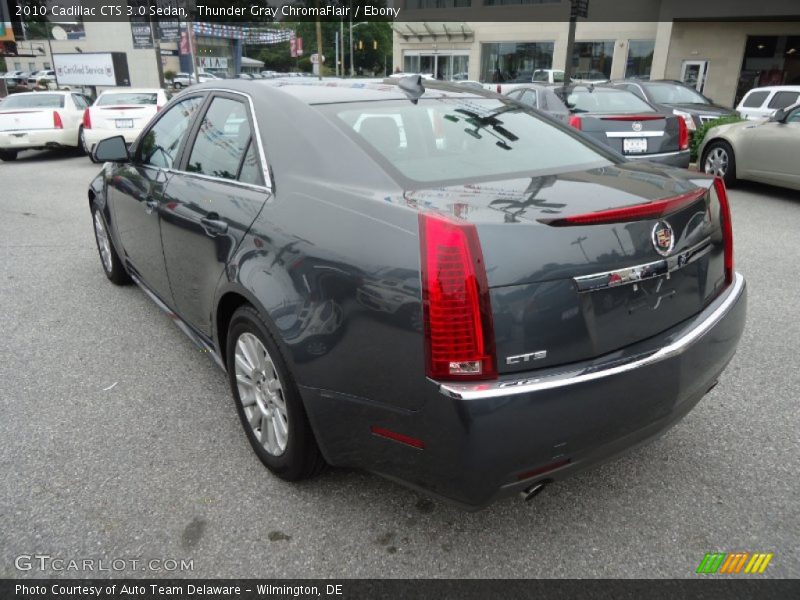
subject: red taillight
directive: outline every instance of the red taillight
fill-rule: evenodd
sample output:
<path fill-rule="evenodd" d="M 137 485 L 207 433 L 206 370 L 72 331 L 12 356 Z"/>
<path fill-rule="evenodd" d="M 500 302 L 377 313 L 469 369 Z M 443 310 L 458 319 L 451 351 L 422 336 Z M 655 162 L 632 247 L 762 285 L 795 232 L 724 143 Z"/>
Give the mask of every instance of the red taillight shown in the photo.
<path fill-rule="evenodd" d="M 698 200 L 705 195 L 706 189 L 699 188 L 690 192 L 677 196 L 647 203 L 631 205 L 589 213 L 551 219 L 539 219 L 539 222 L 552 226 L 578 226 L 604 224 L 635 221 L 640 220 L 662 218 Z"/>
<path fill-rule="evenodd" d="M 688 149 L 689 145 L 689 134 L 685 119 L 678 117 L 679 131 L 679 149 L 684 150 Z"/>
<path fill-rule="evenodd" d="M 87 108 L 84 110 L 83 119 L 83 125 L 84 129 L 91 129 L 92 125 L 91 124 L 91 119 L 90 110 L 91 109 Z"/>
<path fill-rule="evenodd" d="M 580 117 L 576 115 L 571 115 L 568 122 L 570 126 L 571 126 L 579 130 L 583 129 L 582 128 L 582 124 L 581 117 Z"/>
<path fill-rule="evenodd" d="M 158 104 L 156 108 L 158 113 L 159 111 L 160 113 L 160 111 L 162 107 L 159 105 Z"/>
<path fill-rule="evenodd" d="M 53 125 L 55 129 L 63 129 L 63 123 L 59 113 L 55 110 L 53 113 Z"/>
<path fill-rule="evenodd" d="M 421 245 L 422 290 L 425 330 L 427 375 L 433 379 L 463 380 L 492 379 L 497 377 L 492 319 L 487 279 L 484 262 L 476 228 L 471 224 L 448 219 L 441 216 L 421 213 L 419 218 Z"/>
<path fill-rule="evenodd" d="M 730 207 L 724 182 L 721 178 L 716 177 L 714 181 L 715 190 L 720 206 L 720 219 L 723 236 L 724 250 L 724 260 L 725 279 L 728 284 L 733 283 L 734 273 L 733 246 L 733 238 L 732 223 Z"/>
<path fill-rule="evenodd" d="M 496 87 L 496 93 L 499 94 L 500 94 L 502 89 L 501 84 L 498 83 Z"/>

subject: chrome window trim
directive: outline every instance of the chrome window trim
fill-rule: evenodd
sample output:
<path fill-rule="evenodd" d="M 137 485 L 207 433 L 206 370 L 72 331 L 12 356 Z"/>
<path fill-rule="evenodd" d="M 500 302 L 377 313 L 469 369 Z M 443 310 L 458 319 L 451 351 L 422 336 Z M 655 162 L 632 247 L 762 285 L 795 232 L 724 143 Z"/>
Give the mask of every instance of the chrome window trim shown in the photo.
<path fill-rule="evenodd" d="M 636 131 L 624 132 L 614 131 L 612 132 L 606 132 L 606 136 L 610 138 L 623 138 L 646 137 L 663 137 L 666 133 L 663 131 L 646 131 L 634 132 Z"/>
<path fill-rule="evenodd" d="M 242 96 L 247 99 L 253 123 L 253 129 L 252 136 L 256 141 L 259 153 L 259 159 L 265 183 L 263 186 L 241 182 L 234 180 L 186 171 L 174 169 L 170 169 L 167 171 L 177 174 L 193 176 L 215 181 L 238 185 L 252 189 L 272 191 L 274 187 L 271 179 L 269 175 L 270 171 L 262 141 L 260 128 L 258 122 L 254 105 L 251 96 L 247 93 L 236 90 L 220 88 L 201 88 L 194 91 L 212 92 L 219 92 Z"/>
<path fill-rule="evenodd" d="M 507 397 L 522 394 L 532 393 L 580 384 L 624 373 L 656 363 L 681 353 L 716 325 L 741 297 L 745 283 L 743 276 L 737 272 L 733 284 L 720 304 L 706 317 L 685 333 L 670 343 L 654 351 L 608 367 L 587 367 L 540 377 L 501 381 L 470 383 L 439 383 L 439 393 L 451 398 L 468 401 Z"/>
<path fill-rule="evenodd" d="M 270 192 L 271 188 L 265 186 L 243 182 L 237 180 L 208 175 L 202 173 L 186 171 L 182 171 L 174 169 L 166 169 L 165 171 L 170 174 L 179 174 L 182 176 L 201 179 L 215 182 L 235 185 L 235 186 L 256 191 L 266 192 Z"/>

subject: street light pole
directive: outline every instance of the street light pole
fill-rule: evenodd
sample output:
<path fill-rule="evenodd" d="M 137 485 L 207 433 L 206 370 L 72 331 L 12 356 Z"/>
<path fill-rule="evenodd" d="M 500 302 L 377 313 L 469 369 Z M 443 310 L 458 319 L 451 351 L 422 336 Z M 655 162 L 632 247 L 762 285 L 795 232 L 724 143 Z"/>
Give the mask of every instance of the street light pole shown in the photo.
<path fill-rule="evenodd" d="M 352 10 L 352 1 L 350 5 L 349 18 L 349 41 L 350 63 L 350 76 L 353 77 L 354 75 L 354 62 L 353 43 L 353 33 Z"/>

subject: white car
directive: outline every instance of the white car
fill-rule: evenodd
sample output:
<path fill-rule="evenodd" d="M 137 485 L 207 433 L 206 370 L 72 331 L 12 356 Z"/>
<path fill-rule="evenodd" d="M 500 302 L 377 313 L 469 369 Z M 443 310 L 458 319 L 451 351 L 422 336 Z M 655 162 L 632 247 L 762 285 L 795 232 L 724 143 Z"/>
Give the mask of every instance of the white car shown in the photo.
<path fill-rule="evenodd" d="M 197 83 L 193 74 L 182 72 L 177 74 L 172 83 L 175 89 L 180 89 Z M 204 83 L 211 80 L 221 79 L 212 73 L 200 71 L 198 74 L 199 83 Z"/>
<path fill-rule="evenodd" d="M 57 92 L 32 92 L 15 94 L 6 98 L 0 107 L 0 160 L 7 161 L 15 160 L 19 151 L 33 149 L 58 148 L 63 147 L 81 149 L 82 145 L 82 124 L 83 114 L 89 103 L 85 97 L 73 92 Z"/>
<path fill-rule="evenodd" d="M 118 88 L 102 92 L 94 103 L 83 112 L 83 139 L 84 149 L 88 154 L 98 142 L 106 138 L 122 135 L 129 145 L 134 141 L 144 127 L 169 100 L 163 90 L 156 88 L 148 89 Z"/>
<path fill-rule="evenodd" d="M 770 118 L 776 110 L 786 108 L 797 103 L 800 98 L 800 86 L 770 86 L 751 89 L 746 94 L 736 108 L 739 115 L 748 120 L 761 120 Z"/>
<path fill-rule="evenodd" d="M 55 81 L 55 70 L 40 70 L 33 73 L 28 77 L 27 82 L 29 86 L 37 84 L 41 80 L 51 81 Z"/>

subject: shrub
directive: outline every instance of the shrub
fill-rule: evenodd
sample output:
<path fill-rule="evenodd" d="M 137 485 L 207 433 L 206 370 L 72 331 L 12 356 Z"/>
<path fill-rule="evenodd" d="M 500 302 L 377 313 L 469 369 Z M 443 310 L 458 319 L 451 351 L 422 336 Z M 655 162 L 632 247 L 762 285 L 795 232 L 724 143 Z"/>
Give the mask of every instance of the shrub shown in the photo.
<path fill-rule="evenodd" d="M 726 116 L 711 120 L 706 122 L 697 129 L 693 136 L 691 144 L 691 161 L 695 162 L 699 159 L 698 154 L 699 148 L 706 136 L 708 131 L 713 128 L 721 125 L 743 121 L 743 119 L 737 116 Z"/>
<path fill-rule="evenodd" d="M 177 74 L 175 71 L 171 70 L 165 70 L 163 73 L 164 81 L 172 83 Z"/>

